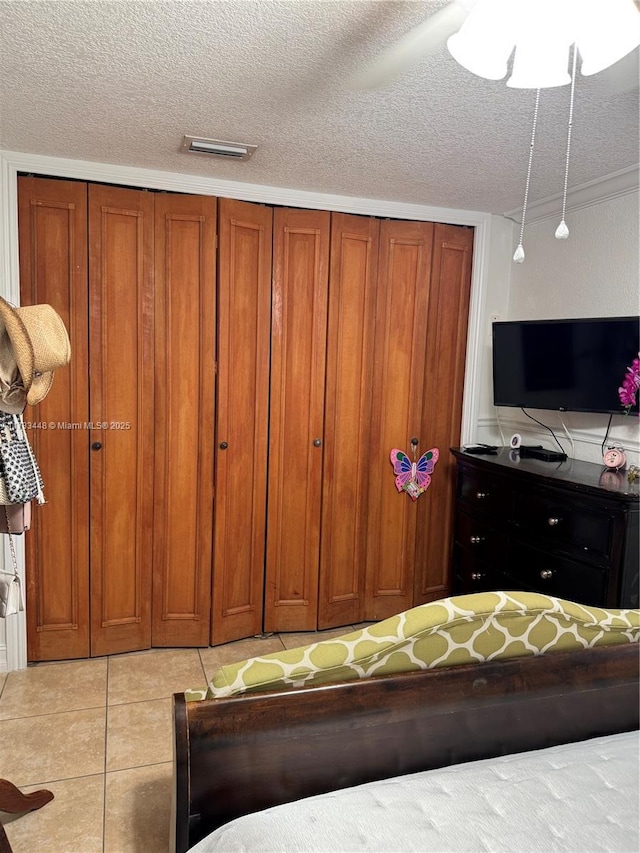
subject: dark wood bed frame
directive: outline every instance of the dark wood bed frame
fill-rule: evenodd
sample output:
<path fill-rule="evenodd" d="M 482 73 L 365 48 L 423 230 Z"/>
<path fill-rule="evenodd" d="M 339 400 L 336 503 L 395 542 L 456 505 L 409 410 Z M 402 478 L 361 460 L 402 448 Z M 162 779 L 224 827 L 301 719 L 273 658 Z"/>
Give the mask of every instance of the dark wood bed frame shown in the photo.
<path fill-rule="evenodd" d="M 232 698 L 185 703 L 183 694 L 174 694 L 175 743 L 173 820 L 175 851 L 182 853 L 214 829 L 238 816 L 312 795 L 406 773 L 632 730 L 639 727 L 639 645 L 628 644 L 495 662 L 436 669 L 307 688 L 248 694 Z"/>

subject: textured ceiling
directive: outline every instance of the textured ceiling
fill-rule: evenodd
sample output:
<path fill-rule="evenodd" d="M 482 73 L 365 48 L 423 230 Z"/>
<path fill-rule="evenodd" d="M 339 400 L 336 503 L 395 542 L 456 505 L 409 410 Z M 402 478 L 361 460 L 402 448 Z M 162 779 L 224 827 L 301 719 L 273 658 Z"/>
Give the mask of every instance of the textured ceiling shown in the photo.
<path fill-rule="evenodd" d="M 508 89 L 503 82 L 482 81 L 457 65 L 443 46 L 384 90 L 355 92 L 348 83 L 390 45 L 443 4 L 442 0 L 418 2 L 223 0 L 152 2 L 0 0 L 0 149 L 4 149 L 314 191 L 497 212 L 522 204 L 535 92 Z M 638 88 L 620 92 L 617 73 L 637 74 L 637 52 L 612 69 L 590 78 L 577 77 L 569 186 L 580 185 L 638 162 Z M 530 200 L 544 198 L 562 191 L 569 99 L 569 86 L 542 92 Z M 249 162 L 227 162 L 179 152 L 184 133 L 257 144 L 259 149 Z"/>

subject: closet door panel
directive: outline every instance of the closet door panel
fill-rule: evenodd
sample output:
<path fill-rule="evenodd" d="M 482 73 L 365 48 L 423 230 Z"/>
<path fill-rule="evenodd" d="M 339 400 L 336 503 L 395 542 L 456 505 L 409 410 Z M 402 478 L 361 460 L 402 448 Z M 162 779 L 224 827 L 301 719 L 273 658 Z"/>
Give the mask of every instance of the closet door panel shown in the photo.
<path fill-rule="evenodd" d="M 450 556 L 454 505 L 455 465 L 448 448 L 460 444 L 460 437 L 471 276 L 471 262 L 474 232 L 472 228 L 437 224 L 435 230 L 427 336 L 427 370 L 425 374 L 423 434 L 429 436 L 429 441 L 441 451 L 428 492 L 418 500 L 418 533 L 416 546 L 415 605 L 450 594 Z"/>
<path fill-rule="evenodd" d="M 89 187 L 90 282 L 89 295 L 90 325 L 90 413 L 92 422 L 90 468 L 91 544 L 92 589 L 91 594 L 91 655 L 101 655 L 151 647 L 151 584 L 153 505 L 153 223 L 153 195 L 146 192 L 93 185 Z"/>
<path fill-rule="evenodd" d="M 382 619 L 411 607 L 413 602 L 417 506 L 406 493 L 398 493 L 389 455 L 395 447 L 412 455 L 411 438 L 419 439 L 415 451 L 416 458 L 431 447 L 431 437 L 422 434 L 426 340 L 433 234 L 432 223 L 384 221 L 381 226 L 373 393 L 368 552 L 367 563 L 366 619 Z M 428 493 L 417 500 L 428 500 Z"/>
<path fill-rule="evenodd" d="M 320 591 L 318 627 L 323 628 L 362 621 L 364 617 L 364 597 L 367 529 L 367 493 L 370 458 L 371 390 L 376 289 L 380 222 L 376 219 L 333 213 L 332 218 L 328 318 L 323 493 L 320 558 Z"/>
<path fill-rule="evenodd" d="M 155 467 L 152 644 L 156 646 L 188 646 L 209 645 L 211 593 L 215 339 L 215 275 L 216 199 L 203 196 L 155 195 Z"/>
<path fill-rule="evenodd" d="M 274 212 L 274 258 L 272 304 L 272 337 L 266 585 L 264 626 L 267 631 L 313 630 L 317 623 L 319 540 L 321 501 L 322 458 L 330 213 L 279 208 Z"/>
<path fill-rule="evenodd" d="M 56 372 L 53 385 L 47 397 L 35 407 L 27 407 L 23 419 L 43 476 L 47 504 L 39 506 L 33 501 L 32 530 L 25 536 L 27 581 L 27 654 L 30 661 L 87 657 L 89 652 L 88 432 L 85 427 L 89 419 L 87 359 L 88 320 L 87 301 L 87 188 L 85 183 L 19 177 L 18 182 L 21 303 L 25 305 L 43 303 L 51 304 L 62 318 L 69 333 L 72 355 L 71 364 Z"/>
<path fill-rule="evenodd" d="M 261 205 L 221 199 L 219 203 L 218 362 L 218 393 L 216 439 L 215 540 L 212 631 L 211 642 L 217 644 L 260 633 L 262 629 L 266 522 L 266 498 L 272 247 L 272 209 Z"/>

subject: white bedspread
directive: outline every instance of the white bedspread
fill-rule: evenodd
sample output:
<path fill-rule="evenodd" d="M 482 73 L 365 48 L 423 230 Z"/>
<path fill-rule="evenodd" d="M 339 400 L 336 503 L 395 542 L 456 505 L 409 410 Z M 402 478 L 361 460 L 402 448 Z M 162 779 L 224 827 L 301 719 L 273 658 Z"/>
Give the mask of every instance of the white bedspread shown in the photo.
<path fill-rule="evenodd" d="M 311 853 L 369 851 L 414 851 L 418 853 L 502 852 L 507 853 L 570 851 L 577 853 L 639 853 L 639 733 L 633 732 L 530 752 L 479 761 L 390 779 L 309 798 L 242 817 L 216 830 L 192 849 L 196 853 L 276 853 Z"/>

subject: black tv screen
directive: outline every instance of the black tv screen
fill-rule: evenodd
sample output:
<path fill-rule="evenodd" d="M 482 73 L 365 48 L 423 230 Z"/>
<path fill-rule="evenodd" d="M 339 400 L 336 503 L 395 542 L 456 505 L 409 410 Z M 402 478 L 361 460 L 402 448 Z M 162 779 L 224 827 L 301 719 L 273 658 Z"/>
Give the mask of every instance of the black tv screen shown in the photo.
<path fill-rule="evenodd" d="M 618 395 L 618 389 L 622 384 L 627 368 L 637 356 L 640 345 L 640 317 L 623 317 L 540 321 L 509 321 L 493 323 L 493 373 L 494 405 L 580 412 L 623 414 L 624 410 Z M 633 411 L 638 412 L 638 399 Z"/>

